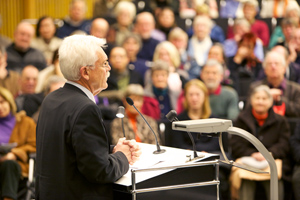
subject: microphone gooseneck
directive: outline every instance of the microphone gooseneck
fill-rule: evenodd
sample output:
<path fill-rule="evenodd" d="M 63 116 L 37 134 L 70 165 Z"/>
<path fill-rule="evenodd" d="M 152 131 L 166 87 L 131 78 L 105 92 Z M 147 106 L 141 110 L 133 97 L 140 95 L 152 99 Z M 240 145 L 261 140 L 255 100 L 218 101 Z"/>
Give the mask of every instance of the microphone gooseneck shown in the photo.
<path fill-rule="evenodd" d="M 140 112 L 135 106 L 133 100 L 129 97 L 126 98 L 127 103 L 135 108 L 135 109 L 140 115 L 146 123 L 152 132 L 155 138 L 157 149 L 157 150 L 152 153 L 157 154 L 163 153 L 167 150 L 163 149 L 161 149 L 157 139 L 157 137 L 155 133 L 150 125 L 144 117 Z"/>
<path fill-rule="evenodd" d="M 177 112 L 175 110 L 171 110 L 166 116 L 166 117 L 170 122 L 179 121 L 177 117 Z M 197 158 L 198 156 L 196 151 L 196 147 L 195 142 L 193 138 L 191 133 L 188 131 L 187 130 L 188 136 L 189 136 L 192 143 L 194 155 L 194 158 Z"/>
<path fill-rule="evenodd" d="M 117 112 L 116 116 L 119 118 L 121 118 L 122 128 L 124 138 L 126 138 L 125 134 L 124 123 L 123 119 L 125 115 L 125 108 L 123 106 L 119 106 Z"/>

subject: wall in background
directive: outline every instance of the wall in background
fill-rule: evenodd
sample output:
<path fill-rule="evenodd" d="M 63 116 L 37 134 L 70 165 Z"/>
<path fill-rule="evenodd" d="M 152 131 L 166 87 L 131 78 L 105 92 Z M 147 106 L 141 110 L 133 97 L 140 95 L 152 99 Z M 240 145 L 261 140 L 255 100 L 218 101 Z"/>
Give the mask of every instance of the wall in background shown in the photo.
<path fill-rule="evenodd" d="M 15 28 L 20 21 L 25 19 L 29 19 L 32 24 L 36 23 L 37 19 L 45 15 L 51 16 L 56 19 L 61 19 L 68 15 L 69 4 L 72 0 L 0 0 L 0 12 L 2 19 L 2 26 L 0 30 L 1 34 L 13 39 L 13 33 Z M 91 19 L 93 15 L 93 5 L 95 0 L 86 0 L 87 5 L 88 9 L 86 17 Z"/>

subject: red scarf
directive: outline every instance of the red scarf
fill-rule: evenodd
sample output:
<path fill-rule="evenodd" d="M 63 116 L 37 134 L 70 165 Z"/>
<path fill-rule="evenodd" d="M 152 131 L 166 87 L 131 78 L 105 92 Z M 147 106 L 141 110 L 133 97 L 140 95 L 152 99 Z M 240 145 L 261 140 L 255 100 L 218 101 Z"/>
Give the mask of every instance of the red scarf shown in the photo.
<path fill-rule="evenodd" d="M 132 124 L 133 130 L 135 134 L 135 139 L 137 142 L 141 142 L 141 140 L 138 135 L 137 132 L 137 122 L 136 118 L 138 114 L 134 114 L 127 111 L 126 112 L 126 113 L 128 117 L 130 123 Z"/>
<path fill-rule="evenodd" d="M 258 122 L 259 126 L 262 126 L 267 118 L 268 117 L 268 113 L 264 114 L 261 114 L 257 113 L 252 107 L 252 113 L 257 122 Z"/>

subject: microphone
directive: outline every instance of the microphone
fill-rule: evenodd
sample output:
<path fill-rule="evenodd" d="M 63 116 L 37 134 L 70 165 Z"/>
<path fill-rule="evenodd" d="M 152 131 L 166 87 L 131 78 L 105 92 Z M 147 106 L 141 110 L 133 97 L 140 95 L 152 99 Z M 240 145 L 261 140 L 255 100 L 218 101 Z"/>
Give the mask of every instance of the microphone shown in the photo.
<path fill-rule="evenodd" d="M 166 117 L 170 122 L 179 121 L 177 117 L 177 112 L 175 110 L 171 110 L 166 116 Z M 191 140 L 193 148 L 194 155 L 194 159 L 198 157 L 196 150 L 196 148 L 194 140 L 190 132 L 188 130 L 187 132 Z"/>
<path fill-rule="evenodd" d="M 130 97 L 126 97 L 126 100 L 129 105 L 134 107 L 135 109 L 140 115 L 146 123 L 152 132 L 155 138 L 157 150 L 152 153 L 154 154 L 158 154 L 163 153 L 167 150 L 163 149 L 161 149 L 157 139 L 156 135 L 151 127 L 147 121 L 137 108 L 135 106 L 133 101 Z"/>
<path fill-rule="evenodd" d="M 116 116 L 121 119 L 122 125 L 123 135 L 126 139 L 125 135 L 124 124 L 123 119 L 125 115 L 125 108 L 123 106 L 119 106 L 117 110 L 117 112 Z"/>

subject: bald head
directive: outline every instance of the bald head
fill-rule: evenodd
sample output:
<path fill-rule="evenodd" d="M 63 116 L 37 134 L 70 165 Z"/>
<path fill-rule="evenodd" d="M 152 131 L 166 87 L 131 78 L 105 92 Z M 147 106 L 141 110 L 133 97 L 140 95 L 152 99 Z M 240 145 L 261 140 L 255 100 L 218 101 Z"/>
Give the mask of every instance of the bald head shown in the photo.
<path fill-rule="evenodd" d="M 39 72 L 37 68 L 36 67 L 32 65 L 28 65 L 23 68 L 20 79 L 20 84 L 21 92 L 24 94 L 31 94 L 35 93 L 35 89 L 37 84 Z"/>
<path fill-rule="evenodd" d="M 32 25 L 30 23 L 26 22 L 22 22 L 18 24 L 14 33 L 14 40 L 16 48 L 22 51 L 26 51 L 29 47 L 32 39 L 34 35 L 34 29 Z"/>
<path fill-rule="evenodd" d="M 286 60 L 287 61 L 289 57 L 289 55 L 288 51 L 285 47 L 281 45 L 278 45 L 274 47 L 273 46 L 272 51 L 274 51 L 284 56 Z"/>
<path fill-rule="evenodd" d="M 90 31 L 90 34 L 96 37 L 101 38 L 106 38 L 108 33 L 109 28 L 109 24 L 108 23 L 105 19 L 101 18 L 97 18 L 93 20 Z"/>
<path fill-rule="evenodd" d="M 153 15 L 149 12 L 143 12 L 139 14 L 138 14 L 136 18 L 136 32 L 144 39 L 146 39 L 150 38 L 151 34 L 155 27 L 155 21 Z"/>

